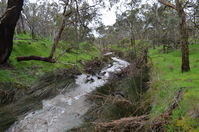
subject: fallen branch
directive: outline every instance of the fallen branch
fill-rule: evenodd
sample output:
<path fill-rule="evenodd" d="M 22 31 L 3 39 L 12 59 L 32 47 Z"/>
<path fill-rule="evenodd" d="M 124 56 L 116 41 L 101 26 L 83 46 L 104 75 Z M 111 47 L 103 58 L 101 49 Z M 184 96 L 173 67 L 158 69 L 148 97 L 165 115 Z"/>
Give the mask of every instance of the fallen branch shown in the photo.
<path fill-rule="evenodd" d="M 54 63 L 57 61 L 53 59 L 48 57 L 32 56 L 20 56 L 22 57 L 17 57 L 17 61 L 23 61 L 36 60 L 43 61 L 47 62 Z"/>
<path fill-rule="evenodd" d="M 170 105 L 166 111 L 167 112 L 165 112 L 158 117 L 160 118 L 158 118 L 152 122 L 149 129 L 147 130 L 162 130 L 160 129 L 167 127 L 165 126 L 169 123 L 169 119 L 172 114 L 172 111 L 176 108 L 178 107 L 179 103 L 181 100 L 184 93 L 184 92 L 181 88 L 180 92 L 179 90 L 177 94 L 174 99 L 174 100 Z"/>
<path fill-rule="evenodd" d="M 73 48 L 74 47 L 70 47 L 68 48 L 65 50 L 63 50 L 65 51 L 59 54 L 58 55 L 58 56 L 53 59 L 53 58 L 49 56 L 49 57 L 34 56 L 23 56 L 17 57 L 17 61 L 26 61 L 35 60 L 48 62 L 52 63 L 56 63 L 59 58 L 65 53 L 70 52 Z"/>
<path fill-rule="evenodd" d="M 142 115 L 144 116 L 132 117 L 124 118 L 117 120 L 112 121 L 107 123 L 94 123 L 96 126 L 96 130 L 102 131 L 101 130 L 107 129 L 113 132 L 116 132 L 122 128 L 123 129 L 127 128 L 134 129 L 134 131 L 139 131 L 137 130 L 144 126 L 146 120 L 147 121 L 149 119 L 148 115 Z"/>
<path fill-rule="evenodd" d="M 169 105 L 168 109 L 155 120 L 153 122 L 149 122 L 149 118 L 150 119 L 148 115 L 137 116 L 135 117 L 122 118 L 118 120 L 110 121 L 112 122 L 98 123 L 93 123 L 96 127 L 96 129 L 97 131 L 108 130 L 111 132 L 117 132 L 121 130 L 123 131 L 128 130 L 132 130 L 136 132 L 143 131 L 144 129 L 145 124 L 146 125 L 149 124 L 149 127 L 147 128 L 145 128 L 146 130 L 144 131 L 163 131 L 165 127 L 169 122 L 169 119 L 171 115 L 173 110 L 177 107 L 179 103 L 182 98 L 184 91 L 181 89 L 177 94 L 173 102 Z"/>

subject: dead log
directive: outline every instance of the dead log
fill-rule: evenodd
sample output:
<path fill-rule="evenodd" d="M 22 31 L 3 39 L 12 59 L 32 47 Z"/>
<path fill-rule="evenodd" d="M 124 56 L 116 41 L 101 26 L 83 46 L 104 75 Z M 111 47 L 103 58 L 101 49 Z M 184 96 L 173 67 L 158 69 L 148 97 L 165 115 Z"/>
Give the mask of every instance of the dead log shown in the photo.
<path fill-rule="evenodd" d="M 72 47 L 67 48 L 69 49 L 63 50 L 65 51 L 61 53 L 56 57 L 54 59 L 49 56 L 49 57 L 34 56 L 23 56 L 17 57 L 17 61 L 28 61 L 32 60 L 43 61 L 52 63 L 56 63 L 59 58 L 65 53 L 69 52 L 74 48 Z"/>
<path fill-rule="evenodd" d="M 54 63 L 57 61 L 48 57 L 32 56 L 20 56 L 22 57 L 17 57 L 17 61 L 23 61 L 36 60 L 43 61 L 47 62 Z"/>
<path fill-rule="evenodd" d="M 115 132 L 128 130 L 132 130 L 136 132 L 149 131 L 157 131 L 161 132 L 165 130 L 164 129 L 169 122 L 169 120 L 173 110 L 178 107 L 180 101 L 181 101 L 184 91 L 181 89 L 177 94 L 174 99 L 174 100 L 169 106 L 167 110 L 156 119 L 151 122 L 150 123 L 150 119 L 148 115 L 144 115 L 140 116 L 123 118 L 109 122 L 101 123 L 93 123 L 96 127 L 96 129 L 97 131 L 108 130 L 111 132 Z M 143 128 L 146 126 L 148 126 L 147 128 Z"/>
<path fill-rule="evenodd" d="M 122 129 L 134 129 L 134 131 L 138 131 L 138 129 L 142 128 L 144 125 L 146 120 L 147 121 L 149 119 L 148 115 L 142 115 L 144 116 L 130 117 L 124 118 L 117 120 L 112 121 L 107 123 L 94 123 L 96 126 L 96 130 L 100 131 L 103 130 L 107 129 L 113 132 L 117 132 Z"/>
<path fill-rule="evenodd" d="M 152 122 L 149 129 L 148 130 L 148 131 L 153 130 L 162 131 L 162 129 L 166 127 L 167 124 L 169 124 L 169 120 L 171 115 L 172 115 L 172 111 L 176 108 L 178 107 L 179 103 L 181 100 L 184 93 L 184 91 L 182 90 L 180 90 L 175 97 L 172 103 L 171 103 L 166 111 L 167 112 L 165 112 L 158 117 L 160 118 L 158 118 Z"/>

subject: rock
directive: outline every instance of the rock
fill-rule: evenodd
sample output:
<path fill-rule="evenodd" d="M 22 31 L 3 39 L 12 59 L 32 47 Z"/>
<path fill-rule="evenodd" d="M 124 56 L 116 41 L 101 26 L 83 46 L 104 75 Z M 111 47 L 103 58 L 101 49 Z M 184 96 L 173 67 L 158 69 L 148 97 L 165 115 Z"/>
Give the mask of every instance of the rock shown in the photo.
<path fill-rule="evenodd" d="M 85 83 L 92 82 L 90 83 L 94 82 L 94 79 L 92 78 L 88 79 L 85 81 Z"/>
<path fill-rule="evenodd" d="M 98 79 L 102 79 L 102 77 L 98 76 L 97 77 Z"/>

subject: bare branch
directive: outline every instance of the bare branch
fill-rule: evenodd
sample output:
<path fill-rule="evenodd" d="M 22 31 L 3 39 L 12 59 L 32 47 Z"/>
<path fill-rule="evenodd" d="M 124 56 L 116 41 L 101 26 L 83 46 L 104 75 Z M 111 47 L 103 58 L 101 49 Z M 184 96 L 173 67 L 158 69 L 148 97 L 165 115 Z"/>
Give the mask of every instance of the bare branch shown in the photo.
<path fill-rule="evenodd" d="M 170 2 L 166 0 L 159 0 L 157 1 L 164 5 L 174 9 L 176 9 L 176 6 Z"/>
<path fill-rule="evenodd" d="M 185 7 L 189 4 L 189 0 L 187 0 L 183 6 L 183 8 L 187 8 Z"/>

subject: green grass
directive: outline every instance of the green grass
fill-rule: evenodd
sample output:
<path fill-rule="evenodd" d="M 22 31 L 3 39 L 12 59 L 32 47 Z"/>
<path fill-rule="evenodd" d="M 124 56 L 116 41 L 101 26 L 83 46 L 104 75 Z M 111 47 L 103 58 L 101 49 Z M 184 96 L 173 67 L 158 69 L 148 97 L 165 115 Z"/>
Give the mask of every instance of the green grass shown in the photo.
<path fill-rule="evenodd" d="M 82 68 L 82 66 L 79 62 L 79 60 L 86 61 L 90 60 L 98 56 L 100 56 L 100 52 L 99 51 L 95 46 L 94 44 L 84 43 L 80 43 L 79 45 L 79 49 L 73 49 L 71 53 L 66 53 L 60 57 L 56 64 L 52 64 L 47 62 L 37 61 L 28 61 L 18 62 L 15 57 L 22 56 L 27 56 L 34 55 L 38 56 L 47 57 L 49 56 L 52 44 L 52 43 L 53 42 L 46 38 L 44 38 L 36 40 L 32 40 L 30 35 L 26 34 L 23 34 L 15 36 L 16 40 L 14 40 L 14 45 L 12 53 L 9 60 L 12 67 L 11 69 L 0 69 L 0 82 L 14 82 L 26 84 L 30 84 L 36 79 L 40 76 L 47 72 L 50 72 L 55 70 L 56 69 L 70 68 L 75 66 L 81 68 Z M 61 49 L 66 48 L 70 46 L 70 44 L 66 42 L 60 42 L 59 46 L 56 51 L 55 56 L 56 56 L 60 53 Z"/>
<path fill-rule="evenodd" d="M 154 50 L 150 50 L 150 56 L 153 65 L 153 69 L 151 74 L 152 78 L 152 87 L 150 91 L 153 99 L 153 103 L 151 112 L 151 116 L 154 118 L 158 116 L 167 109 L 169 104 L 173 101 L 177 91 L 178 91 L 182 88 L 186 91 L 181 102 L 180 103 L 179 107 L 174 110 L 172 116 L 172 122 L 168 127 L 168 131 L 188 131 L 192 132 L 199 131 L 199 118 L 198 120 L 199 112 L 199 45 L 194 45 L 190 45 L 190 61 L 191 71 L 186 73 L 181 73 L 181 54 L 180 50 L 172 51 L 168 54 L 164 54 L 160 52 L 160 48 Z"/>

